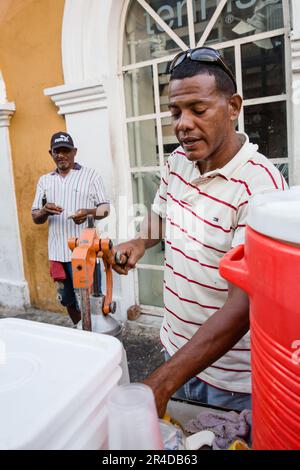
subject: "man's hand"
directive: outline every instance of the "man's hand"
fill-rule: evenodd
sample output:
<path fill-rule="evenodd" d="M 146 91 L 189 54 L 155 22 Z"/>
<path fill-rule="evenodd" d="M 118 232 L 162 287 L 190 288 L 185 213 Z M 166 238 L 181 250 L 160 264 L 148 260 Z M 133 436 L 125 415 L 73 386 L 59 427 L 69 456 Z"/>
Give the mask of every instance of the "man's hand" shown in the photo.
<path fill-rule="evenodd" d="M 45 215 L 49 216 L 50 215 L 59 215 L 63 212 L 63 208 L 60 207 L 53 203 L 46 203 L 41 210 L 41 215 L 45 214 Z"/>
<path fill-rule="evenodd" d="M 59 206 L 58 206 L 53 203 L 46 203 L 42 208 L 42 209 L 32 211 L 32 217 L 35 224 L 42 224 L 46 222 L 49 216 L 56 215 L 60 215 L 63 211 L 64 209 Z"/>
<path fill-rule="evenodd" d="M 72 220 L 76 223 L 75 224 L 79 225 L 85 222 L 89 213 L 90 212 L 86 209 L 79 209 L 75 214 L 71 216 Z"/>
<path fill-rule="evenodd" d="M 127 275 L 129 271 L 134 268 L 139 259 L 143 257 L 145 250 L 158 244 L 162 238 L 163 228 L 163 223 L 161 217 L 152 211 L 144 219 L 139 234 L 139 238 L 134 239 L 124 243 L 115 246 L 112 252 L 113 259 L 111 261 L 113 268 L 117 273 Z M 114 264 L 115 255 L 117 252 L 127 257 L 127 262 L 125 265 L 121 266 Z"/>
<path fill-rule="evenodd" d="M 50 202 L 46 202 L 48 203 L 43 206 L 45 207 L 42 207 L 41 212 L 48 215 L 59 215 L 63 212 L 63 208 L 54 204 Z"/>
<path fill-rule="evenodd" d="M 168 381 L 168 377 L 164 375 L 164 369 L 162 369 L 162 373 L 159 367 L 150 375 L 144 380 L 143 379 L 143 383 L 151 387 L 154 395 L 157 411 L 159 418 L 163 418 L 166 412 L 167 405 L 172 395 L 176 390 L 170 389 L 172 390 L 168 391 L 168 387 L 166 387 L 166 383 L 163 379 L 163 376 Z"/>
<path fill-rule="evenodd" d="M 145 244 L 145 240 L 141 239 L 135 239 L 115 246 L 113 252 L 113 256 L 115 256 L 115 253 L 118 252 L 122 255 L 125 255 L 127 258 L 127 262 L 123 267 L 113 264 L 113 268 L 117 273 L 127 275 L 129 270 L 133 269 L 140 258 L 144 255 L 146 247 Z"/>

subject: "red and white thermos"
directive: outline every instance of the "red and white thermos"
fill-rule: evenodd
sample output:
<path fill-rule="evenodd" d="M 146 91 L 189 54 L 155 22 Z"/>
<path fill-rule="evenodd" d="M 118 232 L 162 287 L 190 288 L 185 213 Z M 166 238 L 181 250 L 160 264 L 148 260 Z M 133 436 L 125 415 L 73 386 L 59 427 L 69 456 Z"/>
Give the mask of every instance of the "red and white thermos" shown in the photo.
<path fill-rule="evenodd" d="M 300 449 L 300 187 L 288 191 L 264 194 L 253 198 L 250 203 L 245 243 L 233 249 L 221 259 L 220 270 L 221 275 L 247 292 L 250 299 L 250 319 L 253 411 L 253 449 L 279 449 Z"/>

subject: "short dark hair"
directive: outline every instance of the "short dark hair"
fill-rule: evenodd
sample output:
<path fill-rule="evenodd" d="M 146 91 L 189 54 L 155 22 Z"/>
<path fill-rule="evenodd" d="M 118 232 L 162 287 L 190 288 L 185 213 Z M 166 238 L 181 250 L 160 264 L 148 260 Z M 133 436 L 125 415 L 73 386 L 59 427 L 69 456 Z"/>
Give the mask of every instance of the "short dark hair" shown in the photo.
<path fill-rule="evenodd" d="M 235 92 L 235 88 L 234 84 L 232 80 L 226 72 L 219 66 L 215 64 L 193 61 L 188 58 L 186 58 L 183 62 L 176 67 L 171 74 L 170 81 L 178 79 L 190 78 L 201 74 L 207 74 L 215 77 L 215 81 L 217 90 L 222 93 L 228 96 L 232 96 Z"/>

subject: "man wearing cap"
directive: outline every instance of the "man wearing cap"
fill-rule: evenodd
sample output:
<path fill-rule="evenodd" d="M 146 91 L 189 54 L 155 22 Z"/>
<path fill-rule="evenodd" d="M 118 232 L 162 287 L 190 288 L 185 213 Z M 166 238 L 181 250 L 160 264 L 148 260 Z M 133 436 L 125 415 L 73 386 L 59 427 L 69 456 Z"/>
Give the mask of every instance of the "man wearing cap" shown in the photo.
<path fill-rule="evenodd" d="M 106 197 L 102 178 L 94 169 L 86 168 L 75 162 L 77 151 L 71 136 L 64 132 L 57 132 L 51 138 L 49 152 L 57 166 L 55 170 L 40 177 L 37 185 L 35 197 L 32 208 L 32 217 L 35 224 L 44 224 L 47 220 L 49 225 L 48 238 L 48 254 L 50 262 L 50 273 L 54 281 L 60 281 L 58 285 L 58 296 L 63 306 L 67 308 L 68 313 L 74 324 L 79 322 L 81 315 L 76 300 L 72 281 L 71 252 L 68 246 L 68 238 L 73 237 L 78 238 L 82 229 L 81 225 L 85 223 L 88 215 L 93 215 L 97 219 L 101 219 L 109 215 L 109 203 Z"/>
<path fill-rule="evenodd" d="M 265 191 L 286 189 L 286 183 L 271 161 L 258 152 L 258 146 L 250 143 L 248 136 L 235 130 L 236 124 L 242 105 L 242 99 L 237 92 L 234 76 L 217 51 L 210 48 L 196 48 L 177 55 L 170 65 L 169 106 L 174 131 L 180 145 L 169 157 L 152 208 L 151 217 L 144 223 L 143 230 L 135 239 L 119 245 L 115 249 L 128 256 L 127 265 L 123 268 L 118 266 L 113 269 L 122 274 L 127 274 L 144 254 L 145 250 L 157 244 L 164 237 L 165 241 L 164 297 L 165 313 L 160 335 L 168 361 L 146 378 L 145 383 L 152 387 L 160 417 L 164 414 L 168 400 L 176 390 L 180 397 L 238 410 L 251 407 L 251 381 L 248 297 L 242 290 L 226 282 L 220 275 L 218 269 L 221 258 L 232 248 L 244 242 L 248 203 L 251 196 Z M 162 232 L 165 223 L 165 236 Z"/>

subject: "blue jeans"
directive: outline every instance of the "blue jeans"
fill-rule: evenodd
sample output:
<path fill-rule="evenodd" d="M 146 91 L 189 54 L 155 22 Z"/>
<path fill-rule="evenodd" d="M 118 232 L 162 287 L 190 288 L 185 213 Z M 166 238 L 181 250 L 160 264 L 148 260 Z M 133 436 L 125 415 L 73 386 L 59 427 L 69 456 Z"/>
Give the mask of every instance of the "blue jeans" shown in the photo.
<path fill-rule="evenodd" d="M 78 306 L 75 294 L 73 283 L 73 279 L 72 266 L 71 262 L 62 263 L 66 274 L 66 279 L 58 283 L 58 287 L 57 292 L 59 300 L 64 307 L 72 306 L 76 306 L 76 309 L 79 310 L 79 306 Z M 101 294 L 101 275 L 100 262 L 96 266 L 98 278 L 98 286 Z"/>
<path fill-rule="evenodd" d="M 230 409 L 231 410 L 241 411 L 245 409 L 251 409 L 251 394 L 232 392 L 218 389 L 205 383 L 196 377 L 186 382 L 181 388 L 177 390 L 173 396 L 180 399 L 197 401 L 203 403 L 213 406 L 217 406 Z M 165 351 L 165 359 L 169 361 L 170 355 Z"/>

